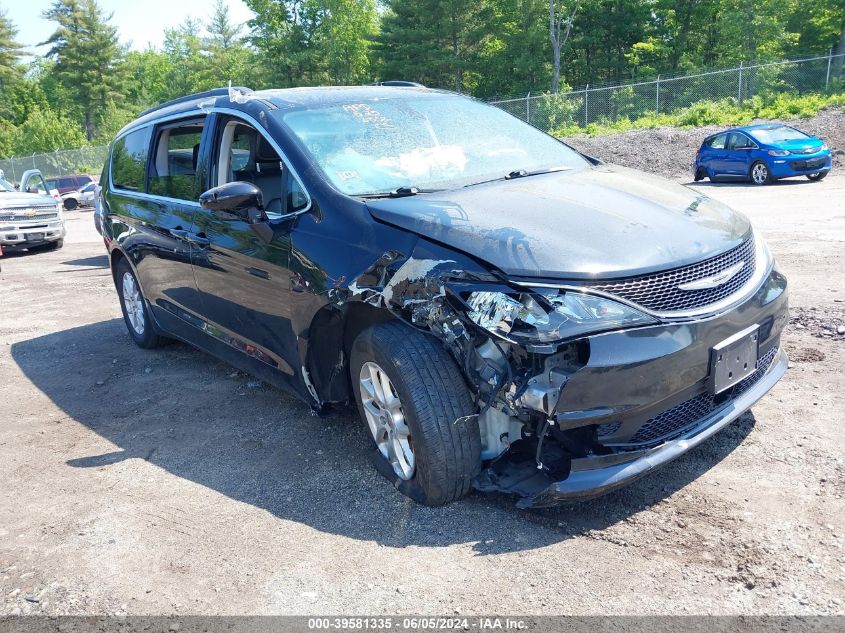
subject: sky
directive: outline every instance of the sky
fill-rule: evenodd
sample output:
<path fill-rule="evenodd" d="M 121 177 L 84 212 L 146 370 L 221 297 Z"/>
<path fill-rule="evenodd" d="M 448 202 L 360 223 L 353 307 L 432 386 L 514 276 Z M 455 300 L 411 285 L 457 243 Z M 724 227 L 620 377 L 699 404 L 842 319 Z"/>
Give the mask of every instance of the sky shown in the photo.
<path fill-rule="evenodd" d="M 165 28 L 175 27 L 187 17 L 194 17 L 204 22 L 209 19 L 213 2 L 208 0 L 99 0 L 100 6 L 108 13 L 113 13 L 112 23 L 116 25 L 121 42 L 130 43 L 134 50 L 145 50 L 149 43 L 159 48 L 163 42 Z M 41 13 L 52 5 L 52 0 L 0 0 L 0 7 L 18 30 L 17 40 L 33 53 L 45 53 L 48 47 L 36 47 L 39 43 L 44 41 L 55 31 L 55 24 L 41 18 Z M 225 0 L 230 8 L 230 16 L 234 22 L 243 23 L 252 17 L 252 13 L 241 0 Z"/>

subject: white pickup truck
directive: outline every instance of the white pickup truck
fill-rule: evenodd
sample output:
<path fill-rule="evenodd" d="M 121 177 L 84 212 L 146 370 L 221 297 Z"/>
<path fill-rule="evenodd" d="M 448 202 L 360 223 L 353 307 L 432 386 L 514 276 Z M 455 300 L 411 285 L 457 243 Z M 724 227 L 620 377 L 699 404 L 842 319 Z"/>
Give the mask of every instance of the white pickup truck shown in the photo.
<path fill-rule="evenodd" d="M 63 205 L 57 193 L 53 194 L 48 188 L 42 174 L 37 170 L 29 170 L 22 175 L 19 191 L 5 180 L 0 179 L 0 249 L 8 251 L 19 249 L 47 248 L 56 249 L 61 248 L 66 234 L 63 215 Z"/>

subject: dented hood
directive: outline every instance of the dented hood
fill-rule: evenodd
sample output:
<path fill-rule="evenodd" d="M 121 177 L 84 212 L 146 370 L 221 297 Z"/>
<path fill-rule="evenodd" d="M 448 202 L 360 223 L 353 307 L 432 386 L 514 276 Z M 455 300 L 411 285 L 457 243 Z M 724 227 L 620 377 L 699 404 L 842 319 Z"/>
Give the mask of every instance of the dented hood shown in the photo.
<path fill-rule="evenodd" d="M 485 261 L 510 276 L 573 279 L 626 276 L 681 266 L 716 255 L 738 245 L 751 229 L 747 219 L 730 208 L 691 189 L 645 173 L 616 166 L 604 165 L 593 168 L 554 173 L 479 185 L 451 191 L 402 198 L 369 200 L 367 205 L 374 218 L 434 240 Z"/>

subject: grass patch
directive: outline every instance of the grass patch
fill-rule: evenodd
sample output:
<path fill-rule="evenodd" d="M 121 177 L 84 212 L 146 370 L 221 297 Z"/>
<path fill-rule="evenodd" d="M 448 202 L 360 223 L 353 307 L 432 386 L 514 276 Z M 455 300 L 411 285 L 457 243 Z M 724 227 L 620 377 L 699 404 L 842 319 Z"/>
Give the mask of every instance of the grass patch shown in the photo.
<path fill-rule="evenodd" d="M 615 134 L 636 129 L 651 129 L 661 127 L 675 127 L 686 128 L 713 125 L 731 126 L 748 124 L 757 119 L 787 119 L 813 116 L 826 107 L 839 106 L 845 112 L 845 92 L 828 95 L 811 94 L 807 95 L 782 94 L 774 95 L 759 95 L 744 101 L 741 105 L 733 98 L 710 101 L 700 101 L 688 107 L 677 110 L 670 114 L 656 114 L 643 116 L 632 120 L 623 118 L 616 121 L 600 120 L 589 124 L 586 128 L 572 123 L 559 126 L 552 129 L 551 133 L 558 137 L 585 134 L 592 136 Z"/>

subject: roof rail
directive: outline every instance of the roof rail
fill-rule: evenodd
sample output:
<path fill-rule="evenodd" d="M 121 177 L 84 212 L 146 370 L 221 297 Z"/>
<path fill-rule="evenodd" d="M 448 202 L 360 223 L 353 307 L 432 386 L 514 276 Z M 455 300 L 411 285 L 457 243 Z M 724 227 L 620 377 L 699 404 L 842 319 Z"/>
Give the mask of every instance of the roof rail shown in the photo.
<path fill-rule="evenodd" d="M 202 92 L 184 96 L 160 104 L 147 109 L 142 112 L 138 115 L 139 118 L 156 111 L 173 105 L 198 99 L 223 96 L 229 96 L 230 86 L 223 88 L 217 88 Z M 245 87 L 239 87 L 233 86 L 230 90 L 235 90 L 243 94 L 251 94 L 254 92 L 250 89 Z"/>
<path fill-rule="evenodd" d="M 414 87 L 425 88 L 425 86 L 419 83 L 410 81 L 398 80 L 389 80 L 391 81 L 375 82 L 369 85 L 377 86 L 400 87 Z"/>

